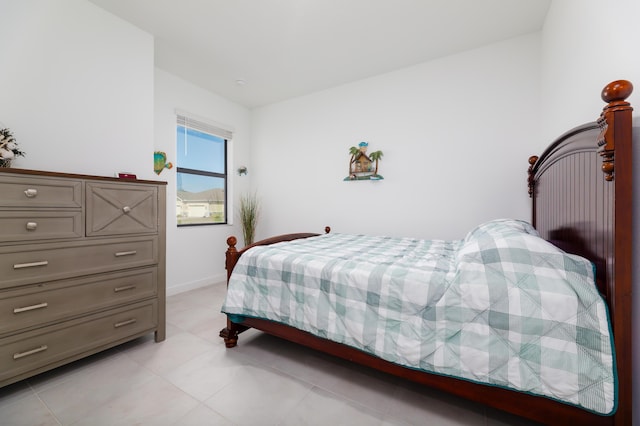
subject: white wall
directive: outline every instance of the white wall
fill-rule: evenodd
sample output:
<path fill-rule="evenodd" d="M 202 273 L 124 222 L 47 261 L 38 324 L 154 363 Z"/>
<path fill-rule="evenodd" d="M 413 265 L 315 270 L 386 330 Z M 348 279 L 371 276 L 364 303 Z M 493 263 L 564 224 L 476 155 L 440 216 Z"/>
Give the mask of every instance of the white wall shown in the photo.
<path fill-rule="evenodd" d="M 640 106 L 640 55 L 636 54 L 640 31 L 638 20 L 640 16 L 640 3 L 636 0 L 610 0 L 603 7 L 603 2 L 596 0 L 557 0 L 552 2 L 542 33 L 541 92 L 544 101 L 542 115 L 547 136 L 552 137 L 572 126 L 595 120 L 604 105 L 599 96 L 600 92 L 605 85 L 613 80 L 626 79 L 636 83 L 636 92 L 628 99 L 634 105 Z"/>
<path fill-rule="evenodd" d="M 227 124 L 235 130 L 231 158 L 249 167 L 249 114 L 248 110 L 154 68 L 153 36 L 83 0 L 22 0 L 0 2 L 0 13 L 4 21 L 0 28 L 0 122 L 13 130 L 20 147 L 28 155 L 13 162 L 15 167 L 110 176 L 119 171 L 131 171 L 140 178 L 168 181 L 167 284 L 168 294 L 225 279 L 224 260 L 225 240 L 229 234 L 239 235 L 239 228 L 231 226 L 198 227 L 177 229 L 175 219 L 175 169 L 165 171 L 159 176 L 153 173 L 153 150 L 162 150 L 168 152 L 170 161 L 175 158 L 175 107 Z M 249 187 L 249 177 L 240 178 L 232 173 L 230 184 L 241 192 Z"/>
<path fill-rule="evenodd" d="M 12 130 L 26 157 L 15 160 L 14 167 L 112 176 L 119 171 L 131 171 L 140 177 L 153 180 L 153 37 L 84 0 L 21 0 L 0 2 L 0 28 L 0 122 Z"/>
<path fill-rule="evenodd" d="M 213 121 L 234 132 L 233 138 L 228 145 L 229 175 L 228 188 L 230 194 L 238 195 L 249 191 L 250 177 L 252 173 L 249 150 L 250 131 L 249 127 L 250 115 L 249 110 L 159 69 L 155 71 L 155 123 L 156 149 L 167 153 L 168 160 L 175 163 L 176 153 L 176 109 Z M 160 176 L 168 181 L 167 194 L 167 293 L 171 294 L 226 280 L 224 256 L 227 236 L 238 235 L 241 242 L 241 228 L 237 225 L 216 225 L 208 226 L 176 227 L 176 168 L 163 170 Z M 239 177 L 235 171 L 241 165 L 247 165 L 250 175 Z M 228 208 L 230 219 L 235 220 L 233 197 Z"/>
<path fill-rule="evenodd" d="M 527 160 L 538 137 L 539 91 L 540 38 L 535 34 L 511 40 L 254 110 L 252 126 L 252 150 L 255 188 L 263 200 L 264 215 L 257 232 L 259 238 L 285 232 L 321 232 L 327 224 L 336 232 L 346 232 L 449 239 L 462 238 L 469 229 L 483 221 L 505 216 L 530 219 L 526 180 Z M 342 180 L 348 175 L 349 149 L 361 141 L 368 141 L 370 151 L 383 150 L 379 172 L 386 179 L 376 182 Z"/>
<path fill-rule="evenodd" d="M 636 92 L 628 99 L 634 107 L 634 148 L 636 159 L 640 157 L 640 58 L 637 47 L 640 36 L 640 3 L 636 0 L 610 0 L 604 8 L 603 2 L 596 0 L 555 0 L 551 5 L 542 34 L 542 42 L 541 83 L 544 102 L 542 114 L 546 133 L 551 134 L 588 121 L 594 121 L 604 105 L 599 96 L 601 89 L 612 80 L 625 79 L 635 82 Z M 634 283 L 632 328 L 636 337 L 640 332 L 640 231 L 640 197 L 636 196 L 634 202 Z M 633 424 L 640 425 L 640 339 L 634 339 L 633 358 L 634 417 Z M 636 170 L 634 178 L 635 194 L 640 188 L 640 170 Z M 622 376 L 628 376 L 629 372 L 618 372 Z"/>

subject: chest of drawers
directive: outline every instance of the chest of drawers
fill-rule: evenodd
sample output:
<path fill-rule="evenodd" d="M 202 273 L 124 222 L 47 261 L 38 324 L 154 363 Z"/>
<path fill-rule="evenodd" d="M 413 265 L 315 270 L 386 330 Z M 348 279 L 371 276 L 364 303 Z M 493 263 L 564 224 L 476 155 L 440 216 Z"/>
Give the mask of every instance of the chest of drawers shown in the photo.
<path fill-rule="evenodd" d="M 152 332 L 157 343 L 165 339 L 165 264 L 166 186 L 164 182 L 132 180 L 16 169 L 0 169 L 0 387 L 12 383 Z"/>

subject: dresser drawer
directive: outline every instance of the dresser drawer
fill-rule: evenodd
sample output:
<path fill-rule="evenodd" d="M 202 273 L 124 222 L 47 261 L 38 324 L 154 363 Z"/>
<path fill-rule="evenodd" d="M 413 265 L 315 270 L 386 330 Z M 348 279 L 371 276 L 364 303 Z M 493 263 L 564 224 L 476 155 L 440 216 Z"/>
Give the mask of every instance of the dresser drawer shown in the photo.
<path fill-rule="evenodd" d="M 49 281 L 123 269 L 154 265 L 158 262 L 158 237 L 139 237 L 124 239 L 105 239 L 89 241 L 76 241 L 64 243 L 37 244 L 26 246 L 0 247 L 0 288 L 4 288 Z"/>
<path fill-rule="evenodd" d="M 29 177 L 2 175 L 0 178 L 0 207 L 7 207 L 42 208 L 47 207 L 70 208 L 81 208 L 82 204 L 82 183 L 80 180 L 52 179 L 49 177 L 39 177 L 35 176 Z"/>
<path fill-rule="evenodd" d="M 86 210 L 86 236 L 101 236 L 142 233 L 158 233 L 158 192 L 155 186 L 127 184 L 116 184 L 104 182 L 86 182 L 86 195 L 87 201 Z"/>
<path fill-rule="evenodd" d="M 52 239 L 58 239 L 79 238 L 83 236 L 82 219 L 82 213 L 80 210 L 72 211 L 35 211 L 0 211 L 0 242 L 16 242 Z"/>
<path fill-rule="evenodd" d="M 46 327 L 33 331 L 5 338 L 0 340 L 0 382 L 29 371 L 36 370 L 85 352 L 120 341 L 132 336 L 153 330 L 157 327 L 157 303 L 153 301 L 129 306 Z"/>
<path fill-rule="evenodd" d="M 147 268 L 99 275 L 86 278 L 68 280 L 25 287 L 15 290 L 0 292 L 0 335 L 50 322 L 59 321 L 83 314 L 102 310 L 120 304 L 130 303 L 157 295 L 157 267 Z"/>

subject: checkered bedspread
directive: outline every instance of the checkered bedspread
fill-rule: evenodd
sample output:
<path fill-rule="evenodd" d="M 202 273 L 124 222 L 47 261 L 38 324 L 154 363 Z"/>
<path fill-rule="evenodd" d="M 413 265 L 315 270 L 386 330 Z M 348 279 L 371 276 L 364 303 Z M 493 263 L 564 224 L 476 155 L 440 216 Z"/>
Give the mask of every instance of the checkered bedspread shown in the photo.
<path fill-rule="evenodd" d="M 488 222 L 471 231 L 463 240 L 447 241 L 332 234 L 253 248 L 243 254 L 234 269 L 222 311 L 239 321 L 238 316 L 263 318 L 286 324 L 322 337 L 360 349 L 384 359 L 408 367 L 544 396 L 602 414 L 612 414 L 616 405 L 616 378 L 607 307 L 595 288 L 592 264 L 586 260 L 563 252 L 539 237 L 527 222 L 505 219 Z"/>

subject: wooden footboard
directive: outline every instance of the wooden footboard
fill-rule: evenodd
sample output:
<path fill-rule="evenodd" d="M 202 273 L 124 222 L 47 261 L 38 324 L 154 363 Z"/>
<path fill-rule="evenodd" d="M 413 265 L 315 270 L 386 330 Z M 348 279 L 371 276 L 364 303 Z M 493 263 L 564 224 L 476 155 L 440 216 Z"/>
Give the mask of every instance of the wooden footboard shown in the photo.
<path fill-rule="evenodd" d="M 321 235 L 317 233 L 293 233 L 273 237 L 261 240 L 245 247 L 238 251 L 236 245 L 238 241 L 236 237 L 232 236 L 227 239 L 228 248 L 225 254 L 225 267 L 227 271 L 227 284 L 235 266 L 241 255 L 252 247 L 267 245 Z M 227 318 L 227 326 L 220 331 L 219 336 L 223 338 L 228 349 L 237 346 L 238 335 L 242 332 L 251 327 L 247 324 L 242 325 L 234 323 Z M 325 226 L 325 233 L 329 233 L 331 229 L 329 226 Z"/>

